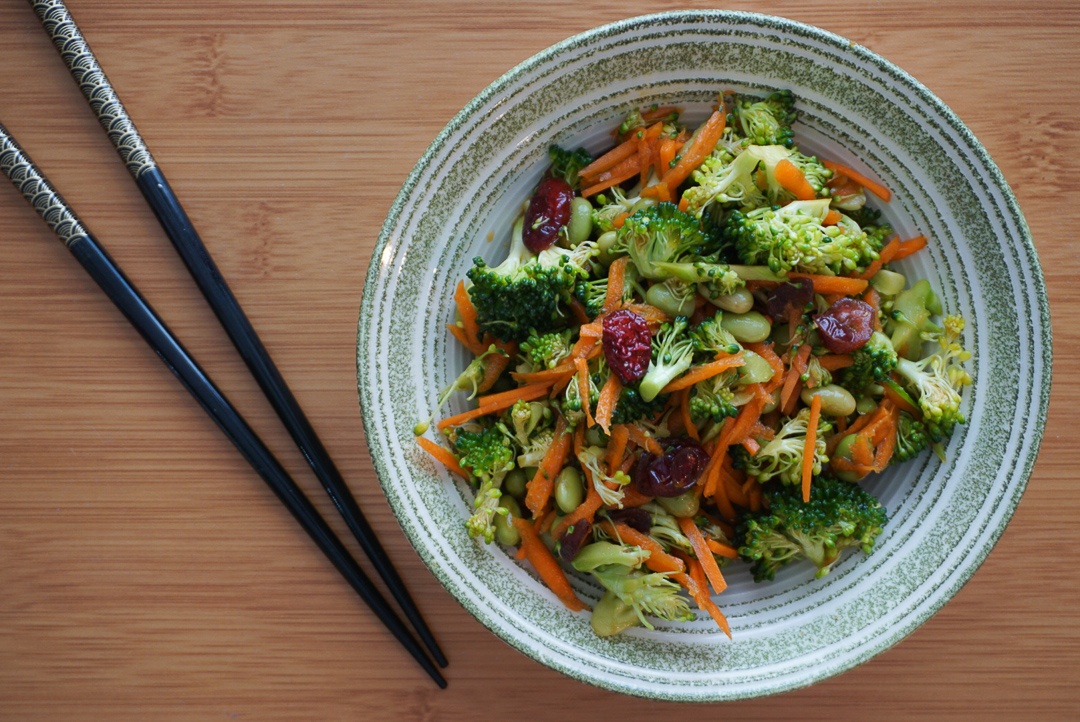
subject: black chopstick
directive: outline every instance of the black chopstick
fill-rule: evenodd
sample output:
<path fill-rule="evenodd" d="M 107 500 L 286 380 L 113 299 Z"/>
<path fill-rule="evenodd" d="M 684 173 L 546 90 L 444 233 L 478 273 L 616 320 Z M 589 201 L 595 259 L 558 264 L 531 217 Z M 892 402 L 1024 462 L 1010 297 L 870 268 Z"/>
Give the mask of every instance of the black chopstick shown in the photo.
<path fill-rule="evenodd" d="M 447 660 L 344 480 L 263 345 L 130 118 L 62 0 L 29 0 L 32 6 L 109 137 L 194 279 L 249 368 L 372 564 L 439 665 L 447 667 Z"/>
<path fill-rule="evenodd" d="M 387 602 L 280 464 L 152 309 L 4 127 L 0 123 L 0 168 L 65 244 L 69 250 L 235 445 L 358 594 L 440 687 L 446 688 L 446 681 Z"/>

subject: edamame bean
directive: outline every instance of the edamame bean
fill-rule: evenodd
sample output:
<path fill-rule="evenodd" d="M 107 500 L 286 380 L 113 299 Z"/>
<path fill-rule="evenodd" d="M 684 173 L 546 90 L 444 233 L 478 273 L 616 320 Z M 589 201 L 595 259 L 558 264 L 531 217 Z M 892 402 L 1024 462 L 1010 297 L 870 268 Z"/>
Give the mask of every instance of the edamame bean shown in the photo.
<path fill-rule="evenodd" d="M 833 459 L 843 459 L 849 461 L 853 461 L 851 451 L 853 445 L 857 434 L 849 434 L 840 441 L 833 453 Z M 834 473 L 839 480 L 854 483 L 859 481 L 861 477 L 856 472 L 850 471 L 841 471 L 833 469 Z"/>
<path fill-rule="evenodd" d="M 689 316 L 694 312 L 696 294 L 691 286 L 691 292 L 681 296 L 675 294 L 668 285 L 660 283 L 651 286 L 646 293 L 646 300 L 649 304 L 658 308 L 673 316 Z"/>
<path fill-rule="evenodd" d="M 557 476 L 554 487 L 554 496 L 557 507 L 564 513 L 569 513 L 578 507 L 584 501 L 584 488 L 580 473 L 575 467 L 566 467 Z"/>
<path fill-rule="evenodd" d="M 664 509 L 674 516 L 679 517 L 691 517 L 697 514 L 700 504 L 698 496 L 692 490 L 678 496 L 672 497 L 657 497 L 656 500 Z"/>
<path fill-rule="evenodd" d="M 519 468 L 509 471 L 503 481 L 502 489 L 507 495 L 521 499 L 526 495 L 526 483 L 530 478 L 525 471 Z"/>
<path fill-rule="evenodd" d="M 742 314 L 751 311 L 754 303 L 754 298 L 751 292 L 745 288 L 741 288 L 731 294 L 723 295 L 711 300 L 713 304 L 721 308 L 722 310 L 737 314 Z"/>
<path fill-rule="evenodd" d="M 495 536 L 498 543 L 508 546 L 517 546 L 520 542 L 520 535 L 513 523 L 513 518 L 519 518 L 521 514 L 520 507 L 515 499 L 511 496 L 504 494 L 500 499 L 500 507 L 507 509 L 507 514 L 496 514 L 494 522 Z"/>
<path fill-rule="evenodd" d="M 861 414 L 869 413 L 876 409 L 878 405 L 876 401 L 870 396 L 862 396 L 857 401 L 856 406 L 856 410 Z"/>
<path fill-rule="evenodd" d="M 596 261 L 606 266 L 610 264 L 614 259 L 611 250 L 617 240 L 617 231 L 609 231 L 600 235 L 596 242 L 597 254 L 595 257 Z"/>
<path fill-rule="evenodd" d="M 742 385 L 747 385 L 755 383 L 762 383 L 770 380 L 774 374 L 774 369 L 764 358 L 752 351 L 745 349 L 742 352 L 744 365 L 738 368 L 738 383 Z"/>
<path fill-rule="evenodd" d="M 571 246 L 575 246 L 588 239 L 592 231 L 592 215 L 593 207 L 587 198 L 575 197 L 571 204 L 570 219 L 567 225 L 567 236 Z"/>
<path fill-rule="evenodd" d="M 585 437 L 587 444 L 593 446 L 606 447 L 608 443 L 608 439 L 604 434 L 602 430 L 598 425 L 594 425 L 586 430 Z"/>
<path fill-rule="evenodd" d="M 750 311 L 742 314 L 725 313 L 721 321 L 721 326 L 730 333 L 741 343 L 752 343 L 764 341 L 771 335 L 771 325 L 768 319 L 760 313 L 755 311 Z"/>
<path fill-rule="evenodd" d="M 845 417 L 855 412 L 857 403 L 853 395 L 843 387 L 835 384 L 828 385 L 811 389 L 803 389 L 801 396 L 802 401 L 809 405 L 815 395 L 821 398 L 821 412 L 826 415 L 834 417 Z"/>

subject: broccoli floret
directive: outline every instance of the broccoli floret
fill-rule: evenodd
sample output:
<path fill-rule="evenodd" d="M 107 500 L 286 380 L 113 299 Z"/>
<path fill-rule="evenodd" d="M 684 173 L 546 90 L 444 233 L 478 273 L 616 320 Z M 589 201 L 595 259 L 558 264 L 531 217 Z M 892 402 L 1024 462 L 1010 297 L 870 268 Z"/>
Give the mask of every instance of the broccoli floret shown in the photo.
<path fill-rule="evenodd" d="M 809 408 L 804 408 L 784 424 L 772 439 L 763 444 L 756 454 L 746 456 L 744 462 L 746 474 L 761 483 L 777 479 L 786 485 L 801 485 L 803 459 L 810 414 Z M 813 473 L 818 475 L 827 461 L 825 436 L 832 428 L 831 423 L 823 415 L 818 419 L 813 467 Z"/>
<path fill-rule="evenodd" d="M 418 436 L 426 433 L 434 416 L 452 394 L 456 391 L 470 391 L 469 399 L 474 398 L 479 390 L 479 384 L 483 381 L 485 374 L 484 360 L 492 353 L 506 353 L 493 344 L 482 354 L 474 358 L 460 375 L 440 393 L 435 409 L 427 420 L 418 423 L 414 428 L 414 434 Z"/>
<path fill-rule="evenodd" d="M 743 211 L 769 205 L 781 205 L 795 199 L 795 195 L 777 181 L 775 170 L 782 159 L 791 162 L 803 175 L 818 197 L 830 198 L 826 184 L 833 173 L 817 159 L 781 145 L 749 145 L 736 155 L 722 147 L 715 150 L 691 176 L 697 185 L 687 188 L 683 195 L 688 201 L 687 211 L 699 218 L 710 204 L 737 204 Z"/>
<path fill-rule="evenodd" d="M 734 404 L 734 392 L 732 387 L 738 378 L 737 371 L 733 370 L 712 376 L 694 385 L 692 395 L 689 400 L 689 412 L 691 417 L 696 423 L 709 422 L 721 422 L 728 417 L 733 417 L 737 415 L 738 409 Z"/>
<path fill-rule="evenodd" d="M 590 445 L 583 448 L 577 456 L 578 461 L 582 467 L 588 471 L 594 488 L 606 506 L 622 508 L 622 503 L 624 495 L 624 487 L 631 482 L 631 478 L 621 470 L 616 470 L 614 475 L 608 475 L 605 470 L 604 458 L 606 449 Z"/>
<path fill-rule="evenodd" d="M 971 377 L 960 365 L 970 358 L 970 353 L 963 349 L 958 340 L 965 324 L 961 316 L 946 316 L 943 323 L 945 329 L 939 336 L 940 351 L 917 361 L 900 358 L 895 369 L 905 387 L 916 401 L 923 416 L 922 421 L 932 442 L 942 442 L 950 436 L 956 424 L 965 422 L 959 408 L 961 401 L 960 390 L 971 382 Z"/>
<path fill-rule="evenodd" d="M 628 217 L 639 210 L 655 205 L 655 200 L 637 196 L 627 197 L 620 187 L 615 186 L 596 196 L 595 200 L 597 204 L 592 213 L 593 227 L 601 234 L 617 230 L 614 224 L 620 216 Z"/>
<path fill-rule="evenodd" d="M 726 148 L 718 148 L 690 175 L 695 184 L 684 191 L 683 196 L 687 201 L 687 211 L 700 218 L 709 204 L 737 204 L 743 208 L 755 208 L 769 203 L 756 181 L 756 173 L 761 159 L 743 150 L 736 155 Z"/>
<path fill-rule="evenodd" d="M 643 419 L 652 420 L 658 412 L 664 408 L 668 399 L 668 395 L 659 395 L 650 402 L 644 401 L 637 389 L 631 386 L 623 386 L 621 393 L 612 416 L 612 423 L 617 424 L 631 423 Z"/>
<path fill-rule="evenodd" d="M 695 554 L 693 545 L 684 534 L 679 526 L 678 519 L 656 501 L 643 504 L 640 509 L 647 512 L 651 518 L 648 535 L 661 545 L 665 551 L 678 550 L 691 555 Z"/>
<path fill-rule="evenodd" d="M 551 162 L 550 173 L 552 177 L 562 178 L 575 190 L 580 189 L 580 180 L 578 174 L 581 169 L 592 163 L 593 159 L 587 151 L 581 148 L 573 151 L 567 150 L 553 144 L 549 146 L 548 153 Z"/>
<path fill-rule="evenodd" d="M 702 355 L 704 361 L 712 361 L 722 354 L 729 355 L 739 353 L 743 348 L 730 332 L 723 328 L 722 323 L 723 315 L 722 311 L 717 311 L 713 316 L 705 318 L 690 333 L 691 340 L 694 350 Z"/>
<path fill-rule="evenodd" d="M 608 288 L 608 279 L 606 276 L 601 278 L 588 280 L 580 280 L 575 287 L 574 295 L 583 305 L 588 316 L 594 318 L 601 313 L 605 302 Z"/>
<path fill-rule="evenodd" d="M 568 302 L 578 279 L 588 276 L 587 265 L 597 250 L 591 240 L 580 244 L 573 249 L 551 247 L 534 256 L 521 241 L 523 220 L 519 218 L 514 227 L 510 252 L 506 260 L 497 267 L 489 267 L 482 258 L 477 257 L 467 275 L 473 285 L 467 290 L 477 312 L 477 321 L 482 331 L 490 333 L 504 341 L 525 341 L 533 330 L 541 334 L 562 328 L 567 324 L 561 305 Z"/>
<path fill-rule="evenodd" d="M 517 401 L 503 416 L 499 424 L 500 430 L 512 440 L 519 452 L 516 460 L 518 468 L 538 466 L 555 436 L 552 427 L 553 414 L 548 401 Z"/>
<path fill-rule="evenodd" d="M 593 576 L 612 594 L 620 601 L 634 610 L 641 625 L 653 629 L 645 615 L 654 616 L 661 619 L 675 621 L 689 621 L 694 617 L 685 598 L 680 595 L 680 586 L 663 573 L 643 573 L 619 564 L 612 564 L 592 570 Z"/>
<path fill-rule="evenodd" d="M 534 330 L 530 330 L 528 337 L 520 344 L 519 349 L 529 363 L 537 370 L 554 368 L 569 356 L 573 345 L 571 341 L 573 333 L 572 328 L 561 331 L 555 331 L 540 335 Z"/>
<path fill-rule="evenodd" d="M 514 450 L 509 438 L 495 425 L 480 427 L 477 432 L 462 428 L 453 429 L 449 437 L 450 444 L 460 466 L 469 473 L 473 481 L 479 485 L 474 501 L 475 511 L 465 524 L 470 536 L 483 538 L 490 543 L 494 537 L 494 522 L 496 514 L 506 514 L 505 508 L 498 506 L 501 495 L 500 486 L 507 473 L 514 468 Z"/>
<path fill-rule="evenodd" d="M 889 465 L 902 463 L 914 458 L 931 445 L 931 441 L 925 425 L 903 411 L 899 417 L 897 425 L 897 436 L 895 448 Z"/>
<path fill-rule="evenodd" d="M 685 333 L 688 323 L 686 317 L 677 317 L 674 322 L 663 324 L 652 340 L 652 354 L 648 368 L 639 385 L 639 393 L 645 402 L 652 402 L 665 386 L 688 369 L 692 363 L 694 352 L 693 342 L 689 334 Z"/>
<path fill-rule="evenodd" d="M 808 201 L 794 201 L 781 208 L 761 208 L 745 213 L 738 211 L 731 212 L 726 221 L 725 232 L 733 243 L 742 264 L 765 265 L 773 272 L 779 274 L 796 271 L 827 275 L 835 275 L 863 270 L 878 258 L 878 245 L 854 224 L 844 223 L 828 226 L 822 225 L 829 208 L 827 199 Z"/>
<path fill-rule="evenodd" d="M 752 564 L 751 570 L 756 581 L 772 580 L 781 567 L 801 559 L 807 559 L 817 567 L 817 578 L 827 574 L 845 549 L 857 546 L 869 555 L 887 520 L 886 511 L 876 499 L 859 486 L 830 477 L 818 477 L 813 480 L 809 503 L 803 503 L 800 490 L 790 487 L 780 487 L 766 492 L 767 511 L 747 514 L 739 526 L 738 537 L 742 544 L 739 551 L 741 557 Z"/>
<path fill-rule="evenodd" d="M 878 331 L 874 331 L 868 341 L 861 347 L 852 352 L 853 364 L 842 371 L 841 377 L 843 386 L 853 392 L 858 393 L 873 384 L 879 384 L 886 380 L 897 365 L 898 357 L 889 337 Z"/>
<path fill-rule="evenodd" d="M 704 260 L 696 260 L 678 263 L 658 262 L 653 264 L 658 274 L 687 283 L 696 283 L 698 292 L 710 299 L 714 299 L 732 294 L 746 285 L 746 281 L 782 281 L 786 278 L 775 273 L 765 266 L 732 265 Z"/>
<path fill-rule="evenodd" d="M 637 211 L 625 220 L 613 248 L 613 252 L 626 252 L 635 266 L 640 276 L 651 279 L 661 279 L 667 277 L 655 267 L 655 263 L 678 262 L 688 254 L 707 255 L 708 237 L 703 233 L 696 218 L 680 210 L 673 203 L 660 203 Z"/>
<path fill-rule="evenodd" d="M 779 145 L 791 148 L 793 144 L 793 124 L 797 118 L 795 107 L 795 96 L 790 90 L 784 89 L 772 93 L 763 100 L 747 96 L 737 96 L 732 107 L 734 118 L 744 136 L 756 145 Z"/>

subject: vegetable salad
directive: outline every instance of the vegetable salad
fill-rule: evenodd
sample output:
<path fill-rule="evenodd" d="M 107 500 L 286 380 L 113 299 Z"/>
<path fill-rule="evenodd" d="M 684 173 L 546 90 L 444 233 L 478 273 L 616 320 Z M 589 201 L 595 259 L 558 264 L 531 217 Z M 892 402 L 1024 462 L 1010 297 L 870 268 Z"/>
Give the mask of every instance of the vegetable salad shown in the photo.
<path fill-rule="evenodd" d="M 694 619 L 694 605 L 731 636 L 721 606 L 726 565 L 748 564 L 756 582 L 768 582 L 787 564 L 809 565 L 824 576 L 850 547 L 869 554 L 887 521 L 885 509 L 860 483 L 869 476 L 928 452 L 940 455 L 961 414 L 961 391 L 971 380 L 964 368 L 963 318 L 945 314 L 929 282 L 909 279 L 890 265 L 928 246 L 926 237 L 899 239 L 874 206 L 891 200 L 889 189 L 851 168 L 799 152 L 795 139 L 796 99 L 783 89 L 761 99 L 725 92 L 704 124 L 688 128 L 676 106 L 631 111 L 613 134 L 612 148 L 595 159 L 582 149 L 550 148 L 550 166 L 514 222 L 510 251 L 497 267 L 477 258 L 453 296 L 458 320 L 448 328 L 474 359 L 437 399 L 435 416 L 452 394 L 463 393 L 475 402 L 467 411 L 416 426 L 418 444 L 476 490 L 467 532 L 481 540 L 513 547 L 570 610 L 585 610 L 568 577 L 589 574 L 604 591 L 590 618 L 595 633 L 610 636 L 633 626 Z"/>

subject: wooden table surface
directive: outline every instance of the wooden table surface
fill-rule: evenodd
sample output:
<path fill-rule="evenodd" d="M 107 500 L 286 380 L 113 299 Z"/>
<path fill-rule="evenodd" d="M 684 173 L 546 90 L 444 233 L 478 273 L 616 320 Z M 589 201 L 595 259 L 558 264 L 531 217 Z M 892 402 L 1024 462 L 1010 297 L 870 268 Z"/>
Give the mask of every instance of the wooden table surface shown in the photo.
<path fill-rule="evenodd" d="M 447 594 L 410 548 L 381 493 L 364 439 L 354 380 L 355 330 L 364 278 L 381 221 L 412 165 L 454 112 L 503 72 L 556 41 L 603 23 L 668 7 L 654 3 L 383 2 L 272 0 L 70 0 L 72 12 L 224 273 L 411 587 L 451 659 L 448 691 L 438 691 L 359 601 L 227 441 L 11 187 L 0 187 L 0 720 L 331 719 L 657 719 L 666 714 L 714 718 L 863 719 L 1080 719 L 1080 483 L 1080 451 L 1068 413 L 1080 406 L 1080 288 L 1074 238 L 1080 217 L 1070 192 L 1080 192 L 1080 98 L 1073 89 L 1080 66 L 1080 8 L 1073 2 L 859 3 L 812 0 L 728 4 L 813 23 L 863 44 L 909 71 L 952 107 L 995 157 L 1028 219 L 1048 279 L 1057 361 L 1047 434 L 1026 494 L 996 549 L 957 596 L 911 637 L 855 670 L 807 689 L 764 699 L 700 709 L 623 697 L 570 680 L 515 651 L 482 627 Z M 26 3 L 7 0 L 0 7 L 0 118 L 335 525 L 344 528 L 195 288 Z"/>

